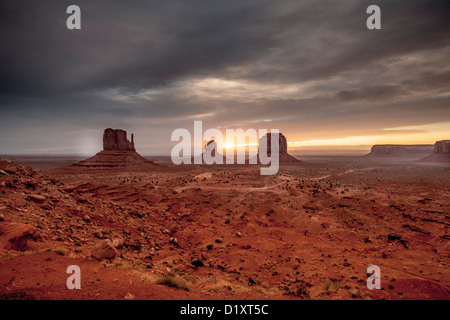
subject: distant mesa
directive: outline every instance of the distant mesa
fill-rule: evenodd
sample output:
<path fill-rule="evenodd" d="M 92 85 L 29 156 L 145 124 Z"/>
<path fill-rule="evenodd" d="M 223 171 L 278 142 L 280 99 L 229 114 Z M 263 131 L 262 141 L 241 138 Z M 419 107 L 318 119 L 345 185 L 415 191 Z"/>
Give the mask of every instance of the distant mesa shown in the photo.
<path fill-rule="evenodd" d="M 203 162 L 205 162 L 205 152 L 206 152 L 213 158 L 217 158 L 215 159 L 222 158 L 222 164 L 226 164 L 226 160 L 225 156 L 224 156 L 218 152 L 217 151 L 217 143 L 214 141 L 216 140 L 210 140 L 205 146 L 202 156 Z M 216 155 L 217 153 L 217 157 Z"/>
<path fill-rule="evenodd" d="M 279 160 L 281 164 L 289 164 L 300 163 L 303 162 L 290 155 L 287 151 L 287 140 L 285 136 L 281 133 L 273 133 L 274 135 L 278 135 L 279 143 Z M 214 140 L 210 140 L 205 146 L 204 151 L 202 155 L 204 161 L 205 152 L 216 158 L 221 157 L 223 158 L 223 164 L 227 164 L 227 153 L 225 148 L 225 155 L 220 154 L 217 150 L 217 144 Z M 271 156 L 272 152 L 271 143 L 271 137 L 272 133 L 268 133 L 259 139 L 259 146 L 267 143 L 267 155 Z M 248 149 L 245 155 L 245 164 L 253 163 L 254 160 L 252 161 L 249 160 Z M 234 153 L 234 164 L 238 164 L 237 149 Z M 258 149 L 258 154 L 254 157 L 258 157 L 256 163 L 260 163 L 259 160 L 259 147 Z M 229 154 L 230 159 L 233 159 Z"/>
<path fill-rule="evenodd" d="M 92 157 L 79 162 L 74 166 L 82 167 L 105 168 L 115 168 L 138 167 L 149 165 L 154 165 L 156 164 L 152 161 L 143 157 L 136 152 L 134 142 L 134 134 L 131 135 L 131 142 L 127 138 L 127 132 L 120 129 L 113 129 L 109 128 L 104 130 L 103 139 L 103 150 Z"/>
<path fill-rule="evenodd" d="M 431 154 L 433 151 L 433 145 L 399 145 L 387 144 L 385 145 L 376 145 L 372 146 L 371 151 L 367 156 L 374 158 L 409 158 L 413 160 L 416 160 Z"/>
<path fill-rule="evenodd" d="M 442 163 L 450 165 L 450 140 L 440 140 L 442 141 L 437 141 L 434 145 L 433 153 L 430 155 L 424 158 L 419 160 L 418 162 L 425 163 Z"/>
<path fill-rule="evenodd" d="M 268 133 L 261 138 L 260 138 L 259 142 L 259 146 L 266 144 L 267 146 L 267 154 L 269 157 L 272 153 L 272 149 L 271 145 L 272 135 L 277 136 L 278 136 L 279 144 L 279 163 L 282 164 L 291 164 L 303 162 L 288 154 L 287 149 L 287 140 L 285 136 L 281 133 Z"/>
<path fill-rule="evenodd" d="M 127 132 L 123 130 L 119 129 L 113 129 L 109 128 L 105 129 L 103 137 L 103 150 L 127 151 L 135 151 L 134 140 L 134 134 L 131 134 L 131 143 L 127 138 Z"/>
<path fill-rule="evenodd" d="M 450 140 L 440 140 L 442 141 L 437 141 L 434 146 L 434 154 L 442 154 L 448 156 L 446 157 L 450 157 Z"/>

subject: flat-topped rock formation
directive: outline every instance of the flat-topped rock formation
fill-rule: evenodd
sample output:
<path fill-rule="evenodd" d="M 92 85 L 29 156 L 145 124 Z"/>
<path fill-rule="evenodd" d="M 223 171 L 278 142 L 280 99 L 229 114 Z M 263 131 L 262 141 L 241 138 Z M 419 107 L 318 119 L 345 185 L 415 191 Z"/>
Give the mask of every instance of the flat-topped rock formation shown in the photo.
<path fill-rule="evenodd" d="M 450 156 L 450 140 L 440 140 L 442 141 L 437 141 L 434 146 L 434 154 L 443 154 L 449 156 Z"/>
<path fill-rule="evenodd" d="M 238 164 L 237 149 L 234 150 L 234 153 L 226 152 L 230 150 L 223 150 L 225 154 L 217 153 L 217 144 L 214 140 L 210 140 L 205 146 L 204 151 L 202 155 L 202 163 L 205 163 L 204 159 L 205 151 L 211 152 L 211 155 L 216 157 L 222 157 L 223 161 L 223 164 L 227 164 L 227 160 L 228 161 L 234 164 Z M 288 154 L 287 149 L 287 140 L 285 136 L 281 133 L 273 133 L 278 135 L 279 143 L 279 159 L 280 163 L 287 164 L 291 163 L 293 164 L 303 162 Z M 271 132 L 262 137 L 259 141 L 259 145 L 266 143 L 267 145 L 267 154 L 269 157 L 272 153 L 271 142 Z M 259 153 L 255 156 L 251 158 L 252 160 L 250 162 L 249 153 L 246 149 L 245 156 L 245 162 L 242 164 L 251 164 L 254 162 L 259 163 Z"/>
<path fill-rule="evenodd" d="M 92 157 L 74 164 L 79 167 L 104 168 L 139 167 L 149 165 L 154 165 L 154 162 L 141 156 L 135 151 L 134 140 L 134 134 L 131 135 L 131 141 L 128 140 L 126 131 L 118 129 L 113 129 L 109 128 L 104 130 L 103 139 L 103 150 Z"/>
<path fill-rule="evenodd" d="M 397 157 L 419 159 L 432 153 L 433 151 L 433 145 L 396 145 L 390 144 L 388 145 L 376 145 L 372 146 L 371 151 L 367 156 L 375 158 L 393 158 Z"/>
<path fill-rule="evenodd" d="M 131 143 L 127 138 L 127 132 L 123 130 L 119 129 L 113 129 L 109 128 L 105 129 L 103 137 L 103 150 L 126 151 L 135 151 L 134 140 L 134 134 L 131 134 Z"/>
<path fill-rule="evenodd" d="M 282 133 L 268 133 L 261 138 L 260 138 L 259 142 L 259 146 L 266 144 L 267 146 L 267 153 L 269 157 L 272 154 L 271 141 L 272 134 L 274 135 L 278 135 L 279 143 L 279 163 L 281 164 L 300 163 L 301 161 L 290 155 L 287 151 L 287 139 Z"/>
<path fill-rule="evenodd" d="M 450 140 L 440 140 L 442 141 L 437 141 L 434 146 L 433 153 L 430 155 L 424 158 L 419 160 L 418 162 L 423 163 L 440 163 L 449 164 L 450 166 Z"/>
<path fill-rule="evenodd" d="M 214 141 L 216 140 L 210 140 L 205 146 L 204 151 L 202 155 L 202 159 L 204 163 L 205 159 L 205 152 L 207 152 L 212 156 L 210 157 L 218 158 L 222 158 L 222 164 L 226 164 L 226 160 L 225 156 L 217 151 L 217 143 Z"/>

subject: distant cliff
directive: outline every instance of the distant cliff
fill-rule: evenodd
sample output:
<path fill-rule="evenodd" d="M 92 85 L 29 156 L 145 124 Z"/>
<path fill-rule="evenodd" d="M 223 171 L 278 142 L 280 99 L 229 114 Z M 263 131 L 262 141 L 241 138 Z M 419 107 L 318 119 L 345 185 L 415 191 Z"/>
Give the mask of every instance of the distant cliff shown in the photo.
<path fill-rule="evenodd" d="M 440 140 L 442 141 L 437 141 L 434 146 L 433 154 L 430 155 L 418 161 L 420 163 L 443 164 L 450 165 L 450 140 Z"/>
<path fill-rule="evenodd" d="M 450 140 L 440 140 L 442 141 L 437 141 L 434 146 L 434 154 L 444 154 L 448 156 L 450 156 Z"/>
<path fill-rule="evenodd" d="M 414 157 L 418 158 L 426 156 L 432 154 L 434 149 L 434 145 L 375 145 L 371 147 L 371 152 L 366 156 L 375 157 Z"/>
<path fill-rule="evenodd" d="M 74 165 L 75 167 L 94 168 L 116 168 L 139 167 L 146 166 L 150 164 L 154 165 L 154 162 L 143 157 L 136 152 L 133 133 L 131 136 L 131 142 L 127 138 L 127 132 L 120 129 L 113 129 L 109 128 L 104 130 L 103 139 L 103 150 L 92 157 L 81 161 Z"/>

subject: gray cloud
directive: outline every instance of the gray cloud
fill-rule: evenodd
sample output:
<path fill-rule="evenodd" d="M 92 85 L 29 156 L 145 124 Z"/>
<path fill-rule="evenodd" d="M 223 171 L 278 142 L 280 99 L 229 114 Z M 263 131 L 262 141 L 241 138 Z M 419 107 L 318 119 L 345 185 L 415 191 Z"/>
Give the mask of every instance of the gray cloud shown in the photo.
<path fill-rule="evenodd" d="M 205 1 L 76 1 L 82 10 L 82 31 L 70 31 L 65 28 L 66 8 L 73 2 L 57 0 L 33 1 L 18 0 L 0 3 L 0 33 L 2 41 L 0 83 L 0 153 L 24 152 L 34 145 L 49 145 L 63 151 L 71 143 L 76 144 L 77 134 L 71 138 L 57 133 L 69 130 L 92 136 L 104 128 L 114 126 L 136 131 L 145 136 L 141 143 L 147 152 L 165 152 L 169 150 L 161 141 L 169 141 L 172 129 L 191 125 L 194 119 L 203 120 L 207 126 L 277 126 L 293 135 L 297 132 L 310 139 L 354 135 L 374 134 L 387 127 L 416 125 L 450 120 L 448 105 L 450 18 L 448 1 L 405 0 L 391 1 L 283 1 Z M 369 4 L 378 4 L 382 11 L 382 30 L 370 31 L 364 26 L 368 15 L 364 12 Z M 208 78 L 229 81 L 207 89 Z M 27 142 L 27 134 L 48 138 Z"/>

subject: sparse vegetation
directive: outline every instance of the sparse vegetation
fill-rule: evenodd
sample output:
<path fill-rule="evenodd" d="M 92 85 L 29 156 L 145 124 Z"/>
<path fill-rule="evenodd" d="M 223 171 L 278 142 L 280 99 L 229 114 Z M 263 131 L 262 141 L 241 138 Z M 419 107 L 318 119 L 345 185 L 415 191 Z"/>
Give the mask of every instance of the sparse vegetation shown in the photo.
<path fill-rule="evenodd" d="M 156 284 L 161 285 L 165 285 L 171 287 L 178 288 L 176 289 L 181 289 L 186 291 L 190 291 L 190 288 L 187 283 L 186 283 L 181 279 L 174 276 L 164 276 L 158 279 L 157 278 Z"/>
<path fill-rule="evenodd" d="M 298 282 L 291 286 L 286 286 L 284 289 L 284 294 L 287 295 L 292 295 L 297 297 L 308 298 L 310 297 L 308 289 L 308 285 L 304 282 Z"/>
<path fill-rule="evenodd" d="M 67 249 L 60 247 L 56 248 L 53 251 L 57 254 L 63 256 L 67 256 L 68 252 Z"/>
<path fill-rule="evenodd" d="M 341 288 L 339 287 L 341 287 L 339 282 L 335 280 L 325 280 L 323 284 L 323 288 L 325 293 L 329 294 L 333 292 L 335 292 Z"/>
<path fill-rule="evenodd" d="M 367 294 L 362 291 L 359 287 L 355 287 L 354 289 L 350 290 L 349 291 L 350 294 L 352 298 L 361 299 L 365 300 L 364 299 L 366 298 Z"/>

